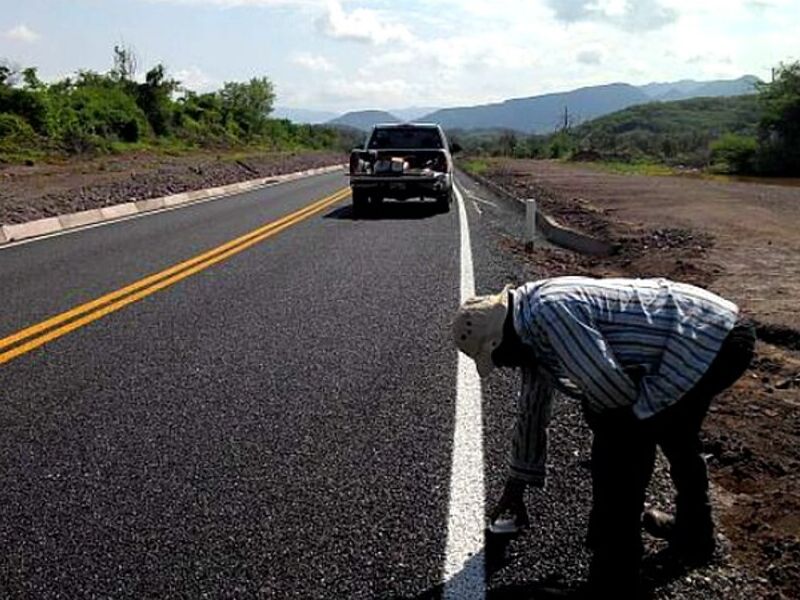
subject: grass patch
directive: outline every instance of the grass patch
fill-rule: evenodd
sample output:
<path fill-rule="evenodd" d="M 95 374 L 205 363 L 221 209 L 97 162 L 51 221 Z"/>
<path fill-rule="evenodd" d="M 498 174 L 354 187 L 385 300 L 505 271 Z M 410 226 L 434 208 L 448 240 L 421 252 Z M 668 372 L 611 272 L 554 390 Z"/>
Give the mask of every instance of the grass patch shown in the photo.
<path fill-rule="evenodd" d="M 459 163 L 459 167 L 468 173 L 481 176 L 486 175 L 490 168 L 489 162 L 485 159 L 477 158 L 472 158 Z"/>
<path fill-rule="evenodd" d="M 666 165 L 662 164 L 646 162 L 636 162 L 632 163 L 612 161 L 600 161 L 598 162 L 572 163 L 569 164 L 580 164 L 596 170 L 617 174 L 632 175 L 657 176 L 666 176 L 678 174 L 676 170 Z"/>

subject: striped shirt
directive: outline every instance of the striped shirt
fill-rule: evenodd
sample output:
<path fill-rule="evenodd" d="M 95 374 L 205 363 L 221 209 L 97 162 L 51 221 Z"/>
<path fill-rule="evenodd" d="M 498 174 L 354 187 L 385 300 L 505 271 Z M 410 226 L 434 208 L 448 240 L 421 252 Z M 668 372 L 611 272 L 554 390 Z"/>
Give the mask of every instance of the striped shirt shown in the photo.
<path fill-rule="evenodd" d="M 519 411 L 510 458 L 512 474 L 533 483 L 543 481 L 546 440 L 544 432 L 549 415 L 552 392 L 557 389 L 582 400 L 589 410 L 599 411 L 630 406 L 638 418 L 646 420 L 679 400 L 698 382 L 716 356 L 725 337 L 734 326 L 738 313 L 737 305 L 700 288 L 663 279 L 597 279 L 578 277 L 558 277 L 529 283 L 512 291 L 514 326 L 522 341 L 533 348 L 539 362 L 536 370 L 523 368 L 523 386 L 519 401 Z"/>

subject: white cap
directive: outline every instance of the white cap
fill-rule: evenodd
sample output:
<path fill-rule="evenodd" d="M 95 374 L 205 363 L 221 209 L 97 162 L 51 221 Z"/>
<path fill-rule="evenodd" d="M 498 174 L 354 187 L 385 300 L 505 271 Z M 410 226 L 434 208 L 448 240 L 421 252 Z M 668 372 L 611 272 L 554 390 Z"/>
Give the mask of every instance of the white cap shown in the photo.
<path fill-rule="evenodd" d="M 457 348 L 475 361 L 478 372 L 481 377 L 487 376 L 495 366 L 491 358 L 492 353 L 502 342 L 504 325 L 508 308 L 508 293 L 512 286 L 508 284 L 499 294 L 473 297 L 465 301 L 458 310 L 452 324 L 452 334 Z"/>

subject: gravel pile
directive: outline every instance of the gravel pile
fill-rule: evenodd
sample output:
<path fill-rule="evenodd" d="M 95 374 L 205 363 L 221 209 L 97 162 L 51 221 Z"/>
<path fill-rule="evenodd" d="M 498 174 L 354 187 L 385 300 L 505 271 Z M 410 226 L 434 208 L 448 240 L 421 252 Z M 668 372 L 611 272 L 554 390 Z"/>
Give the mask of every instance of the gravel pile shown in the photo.
<path fill-rule="evenodd" d="M 160 157 L 136 155 L 128 157 L 109 157 L 89 162 L 80 162 L 51 166 L 5 168 L 0 173 L 0 224 L 21 223 L 41 218 L 200 189 L 343 163 L 345 158 L 338 153 L 318 152 L 250 155 L 242 158 L 203 155 L 199 157 Z"/>

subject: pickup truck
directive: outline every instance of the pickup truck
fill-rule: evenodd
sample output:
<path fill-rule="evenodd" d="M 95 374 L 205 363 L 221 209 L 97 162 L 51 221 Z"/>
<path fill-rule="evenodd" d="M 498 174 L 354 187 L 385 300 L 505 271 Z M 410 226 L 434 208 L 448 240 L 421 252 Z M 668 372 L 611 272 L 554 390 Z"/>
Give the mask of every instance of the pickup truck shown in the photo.
<path fill-rule="evenodd" d="M 374 127 L 363 148 L 354 149 L 351 153 L 349 173 L 354 213 L 361 212 L 370 205 L 377 207 L 386 197 L 402 201 L 412 198 L 434 198 L 437 206 L 443 213 L 449 211 L 453 198 L 453 163 L 450 146 L 441 127 L 435 124 L 412 123 L 408 124 L 379 124 Z M 460 148 L 455 144 L 451 150 L 457 152 Z"/>

